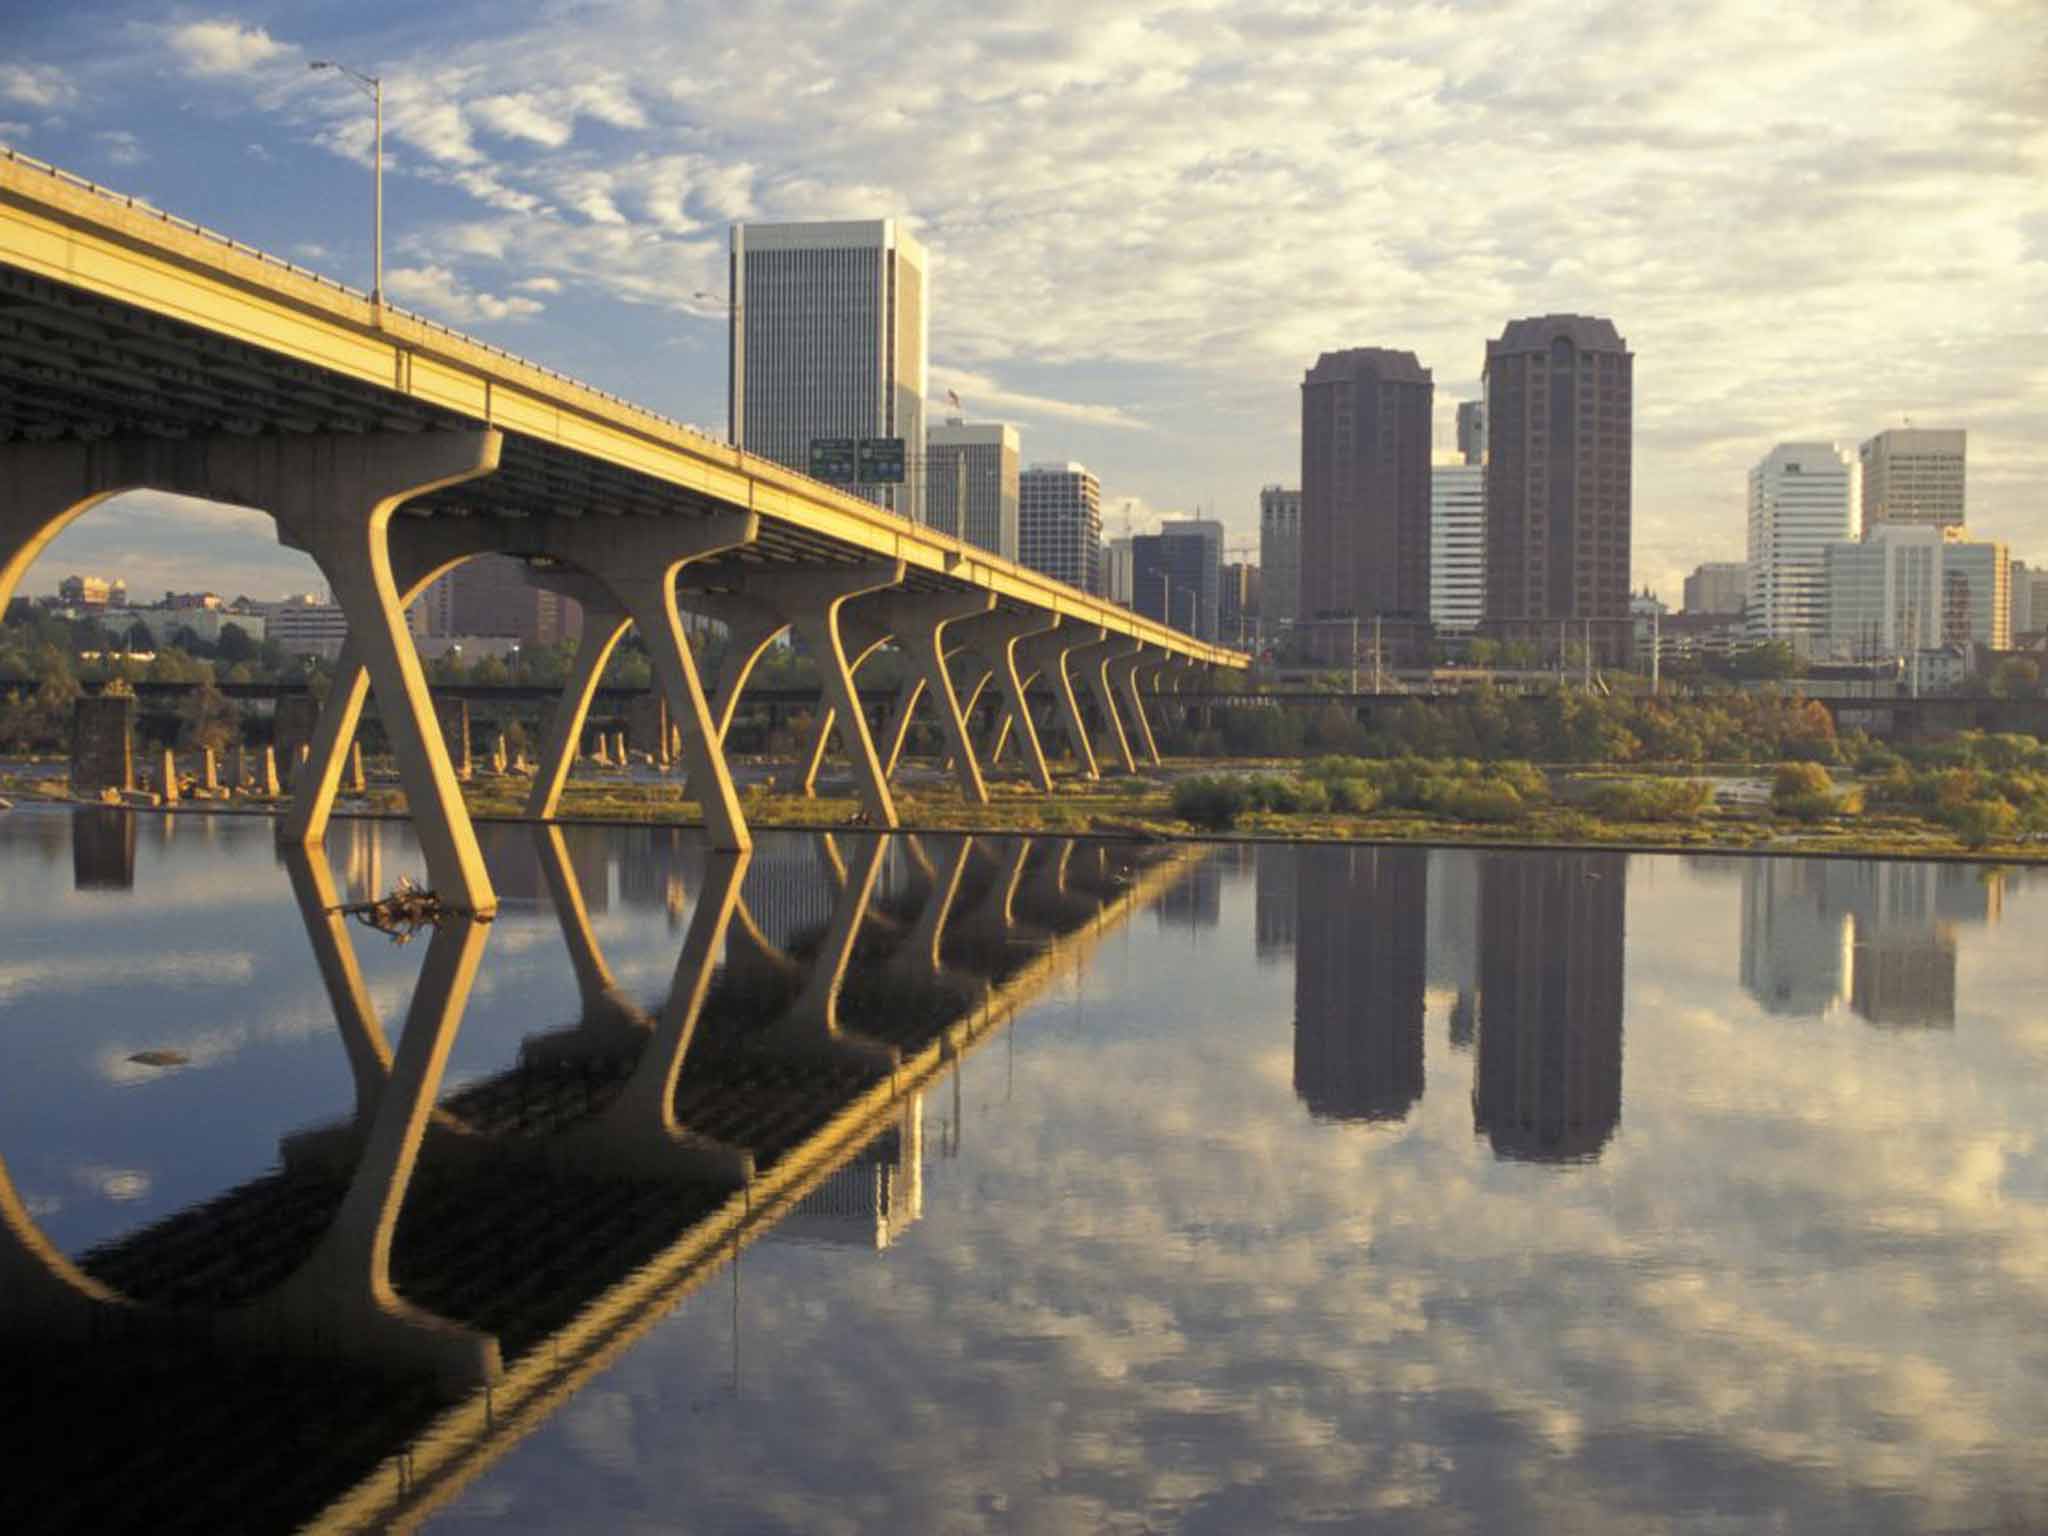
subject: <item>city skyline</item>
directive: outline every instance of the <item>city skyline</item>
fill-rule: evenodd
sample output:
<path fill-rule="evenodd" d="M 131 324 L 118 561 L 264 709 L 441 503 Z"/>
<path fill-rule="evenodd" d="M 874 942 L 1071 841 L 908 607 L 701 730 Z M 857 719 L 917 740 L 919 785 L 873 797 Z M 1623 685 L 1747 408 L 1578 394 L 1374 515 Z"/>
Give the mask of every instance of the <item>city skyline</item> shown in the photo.
<path fill-rule="evenodd" d="M 1570 309 L 1613 315 L 1641 358 L 1634 584 L 1674 592 L 1684 570 L 1735 551 L 1743 470 L 1780 439 L 1860 440 L 1906 419 L 1970 430 L 1972 525 L 2024 551 L 2045 540 L 2048 397 L 2023 344 L 2040 330 L 2041 100 L 2028 86 L 2029 24 L 1987 6 L 1859 26 L 1856 69 L 1818 68 L 1825 52 L 1758 35 L 1741 5 L 1712 5 L 1687 28 L 1683 57 L 1654 23 L 1569 21 L 1534 3 L 1517 26 L 1469 29 L 1425 7 L 1397 10 L 1370 29 L 1337 14 L 1278 29 L 1229 10 L 1200 18 L 1136 7 L 1110 28 L 1051 13 L 1028 51 L 965 37 L 927 54 L 895 46 L 929 19 L 848 11 L 772 37 L 747 15 L 591 8 L 543 48 L 520 26 L 472 16 L 468 32 L 373 3 L 345 37 L 312 33 L 282 5 L 159 22 L 136 9 L 87 20 L 23 18 L 0 87 L 0 139 L 355 283 L 368 277 L 365 105 L 303 67 L 330 50 L 387 79 L 389 287 L 395 299 L 714 430 L 724 417 L 724 230 L 734 218 L 902 216 L 934 254 L 933 397 L 955 389 L 973 416 L 1017 421 L 1031 455 L 1086 461 L 1142 517 L 1199 506 L 1249 536 L 1261 484 L 1289 478 L 1299 360 L 1362 335 L 1416 351 L 1437 373 L 1436 447 L 1453 443 L 1455 401 L 1475 397 L 1484 340 L 1512 315 Z M 204 543 L 248 571 L 287 557 L 225 538 L 251 522 L 141 516 L 129 505 L 84 520 L 69 547 L 164 552 Z M 1376 155 L 1361 160 L 1315 112 L 1272 115 L 1280 79 L 1318 99 L 1364 76 L 1386 82 L 1392 103 Z M 776 88 L 742 101 L 691 70 L 706 48 L 773 58 Z M 1246 269 L 1233 215 L 1286 205 L 1290 236 Z M 1027 161 L 989 129 L 1032 110 L 1057 141 Z M 1745 78 L 1740 104 L 1693 67 L 1703 47 Z M 1476 167 L 1453 208 L 1423 190 L 1449 162 Z M 1851 84 L 1893 104 L 1882 123 L 1845 109 Z M 821 83 L 798 122 L 782 123 L 779 98 Z M 1833 37 L 1833 21 L 1788 18 L 1789 39 Z M 1244 88 L 1212 89 L 1223 57 L 1237 59 Z M 1789 195 L 1818 177 L 1830 198 Z"/>

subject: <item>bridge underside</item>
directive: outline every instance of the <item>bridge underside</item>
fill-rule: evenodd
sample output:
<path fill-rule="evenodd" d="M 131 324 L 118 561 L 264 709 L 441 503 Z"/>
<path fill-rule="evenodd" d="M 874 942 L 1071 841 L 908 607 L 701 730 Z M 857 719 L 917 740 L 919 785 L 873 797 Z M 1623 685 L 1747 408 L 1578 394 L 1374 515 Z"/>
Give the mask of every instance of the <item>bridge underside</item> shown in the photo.
<path fill-rule="evenodd" d="M 496 906 L 402 610 L 433 578 L 472 556 L 504 553 L 527 561 L 534 581 L 575 595 L 586 609 L 583 654 L 560 701 L 536 777 L 532 814 L 552 817 L 607 655 L 629 626 L 638 630 L 681 738 L 693 793 L 717 846 L 743 850 L 751 839 L 724 752 L 724 736 L 754 663 L 778 635 L 795 634 L 822 674 L 815 729 L 792 782 L 807 794 L 835 727 L 870 824 L 898 824 L 889 784 L 914 709 L 928 709 L 945 737 L 964 793 L 981 799 L 996 756 L 1009 744 L 1041 790 L 1054 784 L 1024 693 L 1036 681 L 1083 776 L 1099 772 L 1080 702 L 1089 698 L 1116 767 L 1158 760 L 1144 698 L 1202 663 L 1170 639 L 1111 632 L 1097 601 L 1076 593 L 1045 608 L 982 584 L 978 561 L 946 559 L 934 568 L 924 530 L 903 526 L 907 559 L 702 491 L 260 346 L 160 312 L 0 263 L 0 608 L 41 549 L 69 522 L 109 496 L 145 488 L 257 507 L 277 519 L 280 539 L 314 558 L 348 617 L 349 636 L 287 827 L 295 841 L 320 840 L 362 709 L 375 694 L 437 891 L 463 908 L 488 913 Z M 854 673 L 864 659 L 893 644 L 913 672 L 884 728 L 875 731 L 859 703 Z M 720 677 L 700 678 L 683 614 L 714 618 L 729 634 Z M 968 733 L 967 706 L 987 687 L 1005 705 L 993 734 L 978 742 Z"/>

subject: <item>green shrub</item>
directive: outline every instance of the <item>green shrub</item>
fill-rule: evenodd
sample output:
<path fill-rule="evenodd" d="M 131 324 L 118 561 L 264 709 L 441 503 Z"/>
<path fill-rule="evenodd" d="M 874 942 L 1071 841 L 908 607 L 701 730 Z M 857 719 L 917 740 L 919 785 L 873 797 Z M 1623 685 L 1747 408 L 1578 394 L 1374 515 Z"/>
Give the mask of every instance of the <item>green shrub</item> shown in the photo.
<path fill-rule="evenodd" d="M 1225 776 L 1197 776 L 1179 781 L 1175 786 L 1171 802 L 1174 815 L 1196 826 L 1214 830 L 1226 830 L 1234 826 L 1238 818 L 1251 804 L 1243 779 Z"/>
<path fill-rule="evenodd" d="M 1327 791 L 1330 808 L 1335 811 L 1353 814 L 1365 814 L 1375 809 L 1379 802 L 1379 793 L 1370 781 L 1362 777 L 1348 777 L 1323 781 Z"/>
<path fill-rule="evenodd" d="M 1521 796 L 1509 784 L 1466 781 L 1453 781 L 1437 793 L 1430 808 L 1446 816 L 1460 821 L 1501 824 L 1519 822 L 1527 815 L 1527 808 Z"/>
<path fill-rule="evenodd" d="M 1705 781 L 1688 779 L 1623 779 L 1602 784 L 1595 792 L 1592 802 L 1599 815 L 1612 820 L 1663 822 L 1692 821 L 1703 815 L 1713 801 L 1713 787 Z"/>
<path fill-rule="evenodd" d="M 1838 813 L 1837 799 L 1831 791 L 1821 791 L 1783 795 L 1774 792 L 1772 806 L 1774 813 L 1796 820 L 1812 822 L 1828 819 Z"/>
<path fill-rule="evenodd" d="M 2011 840 L 2019 829 L 2020 817 L 2015 808 L 2003 799 L 1987 797 L 1971 801 L 1944 813 L 1943 819 L 1968 847 L 1982 847 L 1990 843 Z"/>

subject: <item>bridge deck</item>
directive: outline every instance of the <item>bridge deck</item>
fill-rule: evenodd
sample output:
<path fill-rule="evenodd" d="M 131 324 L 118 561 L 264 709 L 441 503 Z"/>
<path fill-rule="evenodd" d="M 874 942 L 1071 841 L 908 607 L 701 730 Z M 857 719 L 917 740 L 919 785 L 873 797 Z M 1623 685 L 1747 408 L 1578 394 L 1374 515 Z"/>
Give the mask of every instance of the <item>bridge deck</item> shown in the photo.
<path fill-rule="evenodd" d="M 436 428 L 492 426 L 506 435 L 497 473 L 417 499 L 406 510 L 422 515 L 579 518 L 694 516 L 740 507 L 761 515 L 760 540 L 725 562 L 821 565 L 901 558 L 911 589 L 990 589 L 1001 599 L 1151 642 L 1178 656 L 1238 668 L 1245 660 L 768 461 L 739 451 L 681 424 L 293 266 L 6 149 L 0 149 L 0 442 L 133 434 L 177 438 L 206 433 L 417 432 Z"/>

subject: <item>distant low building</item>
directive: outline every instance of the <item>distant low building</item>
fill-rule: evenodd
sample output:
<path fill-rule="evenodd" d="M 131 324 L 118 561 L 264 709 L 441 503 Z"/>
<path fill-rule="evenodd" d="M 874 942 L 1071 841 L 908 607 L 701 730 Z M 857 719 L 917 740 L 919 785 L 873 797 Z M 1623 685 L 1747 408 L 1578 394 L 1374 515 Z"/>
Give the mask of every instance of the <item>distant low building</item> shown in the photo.
<path fill-rule="evenodd" d="M 1693 614 L 1742 614 L 1745 604 L 1748 576 L 1747 561 L 1727 562 L 1708 562 L 1698 565 L 1684 581 L 1682 611 Z"/>
<path fill-rule="evenodd" d="M 92 576 L 74 575 L 63 578 L 58 587 L 58 599 L 61 604 L 74 608 L 88 610 L 127 606 L 127 590 L 125 582 L 117 578 L 111 581 Z"/>
<path fill-rule="evenodd" d="M 297 598 L 266 606 L 265 618 L 268 638 L 287 654 L 316 656 L 330 661 L 337 656 L 348 632 L 346 617 L 339 606 Z"/>
<path fill-rule="evenodd" d="M 130 628 L 140 626 L 147 629 L 155 645 L 160 647 L 177 645 L 181 631 L 187 631 L 200 642 L 210 646 L 218 645 L 223 632 L 230 628 L 237 628 L 251 641 L 260 645 L 267 637 L 267 621 L 262 614 L 231 611 L 217 607 L 158 607 L 125 609 L 121 621 Z"/>

